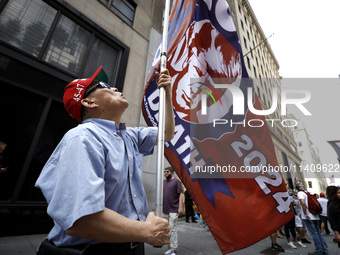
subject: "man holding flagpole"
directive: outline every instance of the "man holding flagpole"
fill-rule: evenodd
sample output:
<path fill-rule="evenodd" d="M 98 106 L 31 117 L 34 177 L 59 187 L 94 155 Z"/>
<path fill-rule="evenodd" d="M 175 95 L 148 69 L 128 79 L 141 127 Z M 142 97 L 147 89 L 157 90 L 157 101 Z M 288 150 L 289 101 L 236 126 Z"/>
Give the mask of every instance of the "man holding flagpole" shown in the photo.
<path fill-rule="evenodd" d="M 48 203 L 47 212 L 52 218 L 55 224 L 48 237 L 41 245 L 37 254 L 84 254 L 95 255 L 100 254 L 133 255 L 144 255 L 144 242 L 156 246 L 161 246 L 169 243 L 168 239 L 171 235 L 169 231 L 168 221 L 157 216 L 153 212 L 149 213 L 147 201 L 141 178 L 142 168 L 142 157 L 153 153 L 153 148 L 157 142 L 157 127 L 145 128 L 134 128 L 126 127 L 121 121 L 122 116 L 129 104 L 121 92 L 107 84 L 109 79 L 101 66 L 90 78 L 77 79 L 66 85 L 64 93 L 64 105 L 69 114 L 81 124 L 67 132 L 44 167 L 35 185 L 41 189 Z M 164 141 L 172 140 L 174 133 L 174 119 L 171 100 L 171 78 L 166 70 L 155 74 L 157 81 L 158 88 L 163 87 L 166 93 L 165 126 Z"/>

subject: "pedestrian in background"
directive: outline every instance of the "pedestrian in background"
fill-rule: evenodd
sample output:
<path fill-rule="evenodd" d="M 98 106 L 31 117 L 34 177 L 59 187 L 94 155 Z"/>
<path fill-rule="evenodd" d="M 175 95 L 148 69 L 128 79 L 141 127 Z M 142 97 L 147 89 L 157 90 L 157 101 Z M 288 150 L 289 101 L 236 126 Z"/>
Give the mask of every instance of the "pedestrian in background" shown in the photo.
<path fill-rule="evenodd" d="M 297 214 L 297 210 L 296 212 L 295 207 L 299 204 L 295 202 L 292 196 L 290 196 L 290 200 L 294 210 L 294 217 L 284 226 L 285 234 L 288 243 L 286 244 L 292 248 L 296 249 L 297 247 L 293 242 L 293 241 L 297 243 L 300 247 L 307 247 L 307 246 L 300 242 L 302 241 L 298 240 L 295 228 L 296 228 L 295 223 L 295 217 Z M 290 239 L 290 234 L 291 234 L 293 238 L 292 238 L 293 240 Z"/>
<path fill-rule="evenodd" d="M 317 215 L 312 214 L 308 209 L 308 197 L 306 193 L 305 188 L 303 184 L 299 183 L 298 185 L 297 183 L 298 193 L 298 197 L 300 202 L 301 212 L 301 217 L 307 228 L 313 239 L 315 248 L 315 254 L 320 255 L 329 255 L 328 248 L 328 247 L 321 233 L 319 225 L 319 216 Z"/>
<path fill-rule="evenodd" d="M 191 216 L 191 221 L 192 223 L 196 223 L 196 221 L 194 217 L 193 202 L 193 201 L 190 195 L 188 190 L 186 190 L 185 193 L 185 208 L 186 222 L 189 223 L 189 219 Z"/>
<path fill-rule="evenodd" d="M 175 255 L 177 251 L 178 247 L 177 222 L 179 216 L 180 218 L 183 214 L 183 190 L 181 182 L 174 176 L 174 169 L 170 167 L 166 167 L 164 173 L 166 179 L 163 182 L 163 211 L 164 217 L 168 220 L 171 234 L 169 248 L 164 254 Z"/>
<path fill-rule="evenodd" d="M 308 239 L 307 241 L 307 235 L 305 227 L 303 224 L 301 217 L 301 209 L 299 200 L 296 193 L 295 192 L 292 196 L 292 198 L 294 202 L 293 206 L 296 213 L 295 216 L 295 225 L 298 235 L 299 238 L 302 243 L 306 243 L 310 244 L 311 243 Z"/>
<path fill-rule="evenodd" d="M 276 231 L 270 235 L 271 243 L 271 247 L 273 251 L 280 252 L 285 252 L 285 250 L 278 244 L 276 240 L 277 238 L 277 234 L 276 232 L 278 231 Z"/>
<path fill-rule="evenodd" d="M 316 200 L 318 200 L 322 208 L 322 211 L 320 215 L 319 214 L 320 220 L 320 224 L 321 234 L 324 235 L 324 231 L 328 236 L 330 234 L 330 230 L 328 228 L 328 224 L 327 209 L 328 199 L 326 198 L 324 193 L 320 193 L 320 198 Z"/>
<path fill-rule="evenodd" d="M 327 195 L 329 199 L 328 208 L 328 217 L 332 230 L 333 228 L 334 234 L 334 238 L 340 248 L 340 187 L 330 186 L 328 187 L 327 188 Z"/>

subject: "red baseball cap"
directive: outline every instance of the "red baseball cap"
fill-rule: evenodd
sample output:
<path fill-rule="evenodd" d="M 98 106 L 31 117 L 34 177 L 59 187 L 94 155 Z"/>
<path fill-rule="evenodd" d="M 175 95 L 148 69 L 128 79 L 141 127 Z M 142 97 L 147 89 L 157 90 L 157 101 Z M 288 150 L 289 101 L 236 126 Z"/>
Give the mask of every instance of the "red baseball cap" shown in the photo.
<path fill-rule="evenodd" d="M 320 197 L 325 197 L 325 194 L 324 193 L 320 193 Z"/>
<path fill-rule="evenodd" d="M 91 78 L 88 78 L 76 79 L 71 82 L 65 87 L 63 100 L 66 111 L 71 115 L 71 117 L 75 119 L 80 123 L 82 122 L 81 117 L 81 99 L 82 101 L 84 95 L 87 88 L 95 79 L 99 81 L 104 81 L 102 82 L 108 83 L 108 77 L 101 65 L 97 71 L 93 74 Z"/>

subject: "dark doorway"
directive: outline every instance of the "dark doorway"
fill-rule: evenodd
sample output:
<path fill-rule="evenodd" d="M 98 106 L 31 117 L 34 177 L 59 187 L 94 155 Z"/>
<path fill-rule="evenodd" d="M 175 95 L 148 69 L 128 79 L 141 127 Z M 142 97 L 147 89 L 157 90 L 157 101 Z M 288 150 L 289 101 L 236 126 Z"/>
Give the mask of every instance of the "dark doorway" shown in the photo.
<path fill-rule="evenodd" d="M 0 86 L 1 90 L 0 99 L 0 106 L 2 110 L 0 130 L 0 141 L 6 142 L 7 146 L 2 155 L 4 165 L 9 167 L 8 171 L 0 175 L 0 226 L 0 236 L 9 235 L 20 235 L 38 233 L 47 233 L 52 226 L 52 220 L 46 215 L 46 205 L 45 200 L 40 190 L 34 187 L 35 182 L 39 175 L 44 165 L 64 134 L 77 123 L 68 116 L 62 103 L 29 90 L 2 82 Z"/>

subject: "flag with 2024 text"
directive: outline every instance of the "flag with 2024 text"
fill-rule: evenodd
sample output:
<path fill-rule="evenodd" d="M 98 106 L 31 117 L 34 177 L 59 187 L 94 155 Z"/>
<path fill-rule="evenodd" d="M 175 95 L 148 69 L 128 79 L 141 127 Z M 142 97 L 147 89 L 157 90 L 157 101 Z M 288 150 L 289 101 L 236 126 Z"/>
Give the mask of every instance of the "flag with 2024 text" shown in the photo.
<path fill-rule="evenodd" d="M 175 137 L 169 142 L 165 143 L 165 156 L 175 170 L 198 207 L 218 244 L 224 254 L 250 246 L 274 232 L 294 217 L 285 183 L 280 171 L 269 129 L 264 116 L 255 115 L 249 109 L 249 101 L 252 108 L 260 110 L 261 106 L 245 67 L 237 33 L 225 0 L 175 0 L 173 5 L 169 20 L 167 59 L 167 67 L 172 77 L 172 95 L 175 117 Z M 146 84 L 142 105 L 144 118 L 150 126 L 158 126 L 158 110 L 159 94 L 153 74 L 160 69 L 160 46 L 156 53 Z"/>

